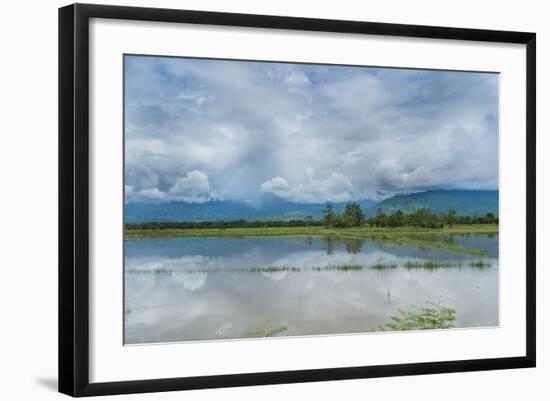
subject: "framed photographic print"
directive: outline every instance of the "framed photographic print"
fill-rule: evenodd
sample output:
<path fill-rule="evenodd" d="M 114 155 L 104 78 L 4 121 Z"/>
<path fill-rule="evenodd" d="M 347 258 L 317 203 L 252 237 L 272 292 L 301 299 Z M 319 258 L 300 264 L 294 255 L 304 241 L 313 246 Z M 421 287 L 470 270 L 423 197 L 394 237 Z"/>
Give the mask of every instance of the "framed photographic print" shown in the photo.
<path fill-rule="evenodd" d="M 531 33 L 210 12 L 76 4 L 59 9 L 59 390 L 73 396 L 84 396 L 530 367 L 535 366 L 535 34 Z"/>

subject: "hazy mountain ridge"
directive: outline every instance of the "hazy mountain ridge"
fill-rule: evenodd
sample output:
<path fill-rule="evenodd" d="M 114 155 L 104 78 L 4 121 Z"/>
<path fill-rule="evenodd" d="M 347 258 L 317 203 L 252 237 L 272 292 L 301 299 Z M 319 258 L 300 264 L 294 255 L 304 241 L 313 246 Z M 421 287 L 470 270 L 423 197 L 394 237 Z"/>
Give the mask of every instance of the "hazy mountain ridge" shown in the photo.
<path fill-rule="evenodd" d="M 322 217 L 325 204 L 307 204 L 290 202 L 271 194 L 267 194 L 262 199 L 260 203 L 254 206 L 243 202 L 214 200 L 202 203 L 171 202 L 154 204 L 150 203 L 129 203 L 125 205 L 125 223 L 132 223 L 158 221 L 193 221 L 222 220 L 227 221 L 243 219 L 248 220 L 281 220 L 304 219 L 310 216 L 316 220 Z M 367 200 L 358 201 L 365 210 L 374 205 L 377 201 Z M 348 202 L 332 203 L 337 211 L 342 212 Z"/>
<path fill-rule="evenodd" d="M 489 212 L 498 215 L 499 207 L 499 195 L 498 191 L 475 190 L 431 190 L 429 191 L 398 195 L 392 197 L 384 200 L 372 206 L 366 210 L 366 215 L 375 215 L 380 208 L 387 214 L 395 213 L 398 210 L 408 213 L 420 208 L 425 207 L 430 209 L 435 213 L 442 213 L 447 212 L 451 208 L 456 210 L 459 215 L 482 216 Z"/>
<path fill-rule="evenodd" d="M 304 219 L 310 216 L 315 219 L 320 219 L 323 214 L 324 204 L 306 204 L 290 202 L 271 194 L 264 196 L 259 204 L 254 206 L 245 202 L 218 200 L 214 200 L 202 203 L 171 202 L 158 204 L 148 203 L 129 203 L 125 205 L 125 223 L 175 221 L 213 221 L 220 220 L 227 221 L 243 219 L 248 220 L 281 220 Z M 422 207 L 427 207 L 436 213 L 442 213 L 451 208 L 455 209 L 459 215 L 484 216 L 488 211 L 498 215 L 498 191 L 442 190 L 428 191 L 394 196 L 381 201 L 365 200 L 358 201 L 367 216 L 374 216 L 380 207 L 387 215 L 400 210 L 407 213 Z M 342 212 L 348 202 L 333 203 L 336 211 Z"/>

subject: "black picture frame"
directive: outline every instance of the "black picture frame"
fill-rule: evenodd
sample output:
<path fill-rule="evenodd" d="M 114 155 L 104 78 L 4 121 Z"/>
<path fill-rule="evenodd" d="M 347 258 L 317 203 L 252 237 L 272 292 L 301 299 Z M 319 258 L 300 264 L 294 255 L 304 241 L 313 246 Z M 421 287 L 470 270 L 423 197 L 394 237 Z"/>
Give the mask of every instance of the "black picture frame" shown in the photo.
<path fill-rule="evenodd" d="M 536 131 L 536 33 L 378 23 L 259 15 L 98 5 L 74 4 L 59 9 L 59 279 L 59 391 L 72 396 L 87 396 L 196 389 L 335 380 L 535 367 L 536 361 L 536 259 L 535 249 L 536 223 L 535 139 Z M 526 352 L 524 356 L 514 357 L 387 365 L 237 374 L 94 383 L 89 382 L 89 193 L 89 70 L 89 22 L 91 18 L 169 22 L 212 25 L 394 36 L 525 44 L 526 48 L 526 146 L 527 155 L 526 232 Z"/>

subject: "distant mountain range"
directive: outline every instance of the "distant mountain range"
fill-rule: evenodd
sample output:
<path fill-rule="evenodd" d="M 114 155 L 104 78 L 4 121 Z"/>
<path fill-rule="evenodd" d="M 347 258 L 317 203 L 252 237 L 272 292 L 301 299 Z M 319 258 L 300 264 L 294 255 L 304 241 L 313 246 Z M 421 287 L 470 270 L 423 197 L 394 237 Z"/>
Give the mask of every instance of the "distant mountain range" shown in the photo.
<path fill-rule="evenodd" d="M 325 204 L 311 204 L 290 202 L 271 194 L 265 194 L 258 205 L 252 205 L 244 202 L 215 200 L 202 203 L 170 202 L 166 203 L 129 203 L 125 205 L 125 223 L 132 223 L 158 221 L 193 221 L 222 220 L 226 221 L 243 219 L 248 220 L 281 220 L 304 219 L 309 216 L 317 220 L 322 217 Z M 378 202 L 371 200 L 358 201 L 365 211 Z M 335 210 L 342 212 L 348 202 L 333 203 Z"/>
<path fill-rule="evenodd" d="M 382 209 L 386 214 L 390 214 L 394 213 L 398 210 L 408 213 L 420 208 L 425 207 L 430 209 L 435 213 L 442 213 L 454 208 L 459 215 L 482 216 L 489 212 L 498 215 L 499 196 L 498 191 L 464 190 L 431 190 L 429 191 L 397 195 L 386 199 L 367 209 L 366 215 L 375 215 L 378 209 Z"/>
<path fill-rule="evenodd" d="M 214 200 L 202 203 L 171 202 L 165 203 L 129 203 L 125 205 L 125 223 L 172 221 L 244 220 L 280 220 L 303 219 L 309 216 L 315 219 L 321 218 L 324 204 L 310 204 L 290 202 L 271 194 L 265 194 L 259 205 L 253 205 L 237 201 Z M 382 201 L 366 200 L 358 201 L 367 216 L 375 215 L 380 207 L 387 215 L 400 209 L 404 212 L 409 212 L 422 207 L 427 207 L 437 213 L 444 212 L 453 207 L 460 215 L 483 215 L 488 212 L 498 213 L 498 191 L 437 190 L 429 191 L 404 195 L 397 195 Z M 332 203 L 337 211 L 342 212 L 348 202 Z"/>

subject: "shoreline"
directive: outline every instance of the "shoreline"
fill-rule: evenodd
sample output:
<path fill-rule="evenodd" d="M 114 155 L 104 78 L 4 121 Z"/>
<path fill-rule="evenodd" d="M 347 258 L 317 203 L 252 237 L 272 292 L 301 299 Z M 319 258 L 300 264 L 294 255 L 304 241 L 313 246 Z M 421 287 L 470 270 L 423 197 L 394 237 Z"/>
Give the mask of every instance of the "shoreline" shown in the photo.
<path fill-rule="evenodd" d="M 409 244 L 426 247 L 446 250 L 457 253 L 462 253 L 480 256 L 484 255 L 483 251 L 475 248 L 468 248 L 455 243 L 437 240 L 437 235 L 459 235 L 478 234 L 495 235 L 499 233 L 499 224 L 478 224 L 474 225 L 459 225 L 437 229 L 432 229 L 409 227 L 385 228 L 358 227 L 348 228 L 331 228 L 315 226 L 303 227 L 264 227 L 242 228 L 211 228 L 189 229 L 126 229 L 124 239 L 158 239 L 181 238 L 202 238 L 231 237 L 235 238 L 284 236 L 289 237 L 334 237 L 343 240 L 375 240 L 403 244 Z"/>
<path fill-rule="evenodd" d="M 459 225 L 437 229 L 409 227 L 383 228 L 360 227 L 340 228 L 330 228 L 319 226 L 273 227 L 220 228 L 166 229 L 125 229 L 125 238 L 159 238 L 182 237 L 217 237 L 278 236 L 334 236 L 344 238 L 362 238 L 367 239 L 371 236 L 421 235 L 438 234 L 454 234 L 458 235 L 475 234 L 499 234 L 499 224 L 477 224 L 475 225 Z"/>

